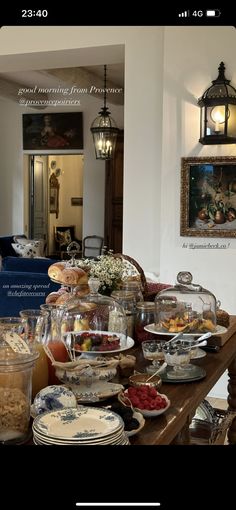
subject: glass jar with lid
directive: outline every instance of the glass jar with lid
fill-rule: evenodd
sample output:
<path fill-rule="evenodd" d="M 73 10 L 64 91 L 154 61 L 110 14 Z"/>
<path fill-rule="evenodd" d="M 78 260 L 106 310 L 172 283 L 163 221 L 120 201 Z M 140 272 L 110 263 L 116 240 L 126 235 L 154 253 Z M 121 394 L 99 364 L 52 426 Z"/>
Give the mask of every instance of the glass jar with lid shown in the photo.
<path fill-rule="evenodd" d="M 134 321 L 135 315 L 136 301 L 134 293 L 129 291 L 121 290 L 116 290 L 112 292 L 111 297 L 113 298 L 120 303 L 123 307 L 125 311 L 127 322 L 127 335 L 132 338 L 133 338 L 134 332 Z"/>
<path fill-rule="evenodd" d="M 28 438 L 29 432 L 30 413 L 32 382 L 32 372 L 34 364 L 39 355 L 38 353 L 34 351 L 33 344 L 29 345 L 23 340 L 24 334 L 22 322 L 20 318 L 7 317 L 5 318 L 0 318 L 0 443 L 5 444 L 14 444 L 23 442 Z"/>
<path fill-rule="evenodd" d="M 131 292 L 134 294 L 136 303 L 143 300 L 142 288 L 141 283 L 140 281 L 130 280 L 123 280 L 119 285 L 120 290 Z"/>
<path fill-rule="evenodd" d="M 155 303 L 146 301 L 142 301 L 137 303 L 136 307 L 135 328 L 135 340 L 140 343 L 147 340 L 156 340 L 156 335 L 145 330 L 144 327 L 150 324 L 154 324 L 155 320 Z"/>
<path fill-rule="evenodd" d="M 174 334 L 179 332 L 194 333 L 198 334 L 206 332 L 210 332 L 214 333 L 216 330 L 216 299 L 214 295 L 199 284 L 192 283 L 192 275 L 188 272 L 180 272 L 177 276 L 177 283 L 174 287 L 170 287 L 158 293 L 155 299 L 155 308 L 156 314 L 155 325 L 155 329 L 161 333 L 165 333 Z"/>

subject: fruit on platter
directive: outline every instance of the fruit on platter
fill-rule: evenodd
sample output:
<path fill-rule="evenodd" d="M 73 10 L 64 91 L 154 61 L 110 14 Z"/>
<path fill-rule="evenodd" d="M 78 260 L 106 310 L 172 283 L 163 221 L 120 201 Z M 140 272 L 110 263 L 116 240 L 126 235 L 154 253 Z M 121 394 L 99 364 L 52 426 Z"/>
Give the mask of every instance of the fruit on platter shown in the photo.
<path fill-rule="evenodd" d="M 120 348 L 120 338 L 116 334 L 88 332 L 84 332 L 78 335 L 76 339 L 75 350 L 83 352 L 86 351 L 109 351 L 116 350 Z"/>

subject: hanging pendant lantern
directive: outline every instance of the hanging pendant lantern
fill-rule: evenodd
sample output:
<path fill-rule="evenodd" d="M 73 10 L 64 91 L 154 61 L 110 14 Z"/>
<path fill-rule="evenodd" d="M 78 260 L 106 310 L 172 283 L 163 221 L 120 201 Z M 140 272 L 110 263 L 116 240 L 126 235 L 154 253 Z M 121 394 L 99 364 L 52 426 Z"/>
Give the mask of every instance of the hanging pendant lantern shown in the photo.
<path fill-rule="evenodd" d="M 93 135 L 93 139 L 95 148 L 96 159 L 108 160 L 113 158 L 114 156 L 115 149 L 117 137 L 119 130 L 116 125 L 115 121 L 110 116 L 110 112 L 106 104 L 106 96 L 107 92 L 106 85 L 106 65 L 104 65 L 104 104 L 99 113 L 98 117 L 96 117 L 91 126 L 91 131 Z"/>

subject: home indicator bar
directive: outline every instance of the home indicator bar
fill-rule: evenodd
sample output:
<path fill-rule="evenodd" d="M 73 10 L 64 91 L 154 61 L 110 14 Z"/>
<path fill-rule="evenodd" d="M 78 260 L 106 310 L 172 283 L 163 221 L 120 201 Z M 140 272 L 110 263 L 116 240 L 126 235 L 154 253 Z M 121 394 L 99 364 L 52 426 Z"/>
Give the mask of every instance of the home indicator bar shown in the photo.
<path fill-rule="evenodd" d="M 159 502 L 144 502 L 140 503 L 134 502 L 108 502 L 98 502 L 94 503 L 88 502 L 85 503 L 81 502 L 76 502 L 76 506 L 79 507 L 158 507 L 162 504 Z"/>

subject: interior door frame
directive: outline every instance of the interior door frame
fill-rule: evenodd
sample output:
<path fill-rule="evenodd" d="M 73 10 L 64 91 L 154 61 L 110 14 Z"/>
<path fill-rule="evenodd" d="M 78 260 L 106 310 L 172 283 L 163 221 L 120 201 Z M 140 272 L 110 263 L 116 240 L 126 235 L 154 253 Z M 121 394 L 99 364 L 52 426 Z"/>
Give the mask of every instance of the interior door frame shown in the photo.
<path fill-rule="evenodd" d="M 34 237 L 34 223 L 35 201 L 35 185 L 34 181 L 35 165 L 35 159 L 38 157 L 48 156 L 44 154 L 33 154 L 29 156 L 29 236 L 32 240 Z M 45 210 L 44 214 L 45 234 L 46 252 L 47 254 L 48 240 L 48 190 L 49 184 L 47 179 L 43 177 L 43 188 L 44 198 Z M 47 161 L 45 164 L 47 165 Z"/>

